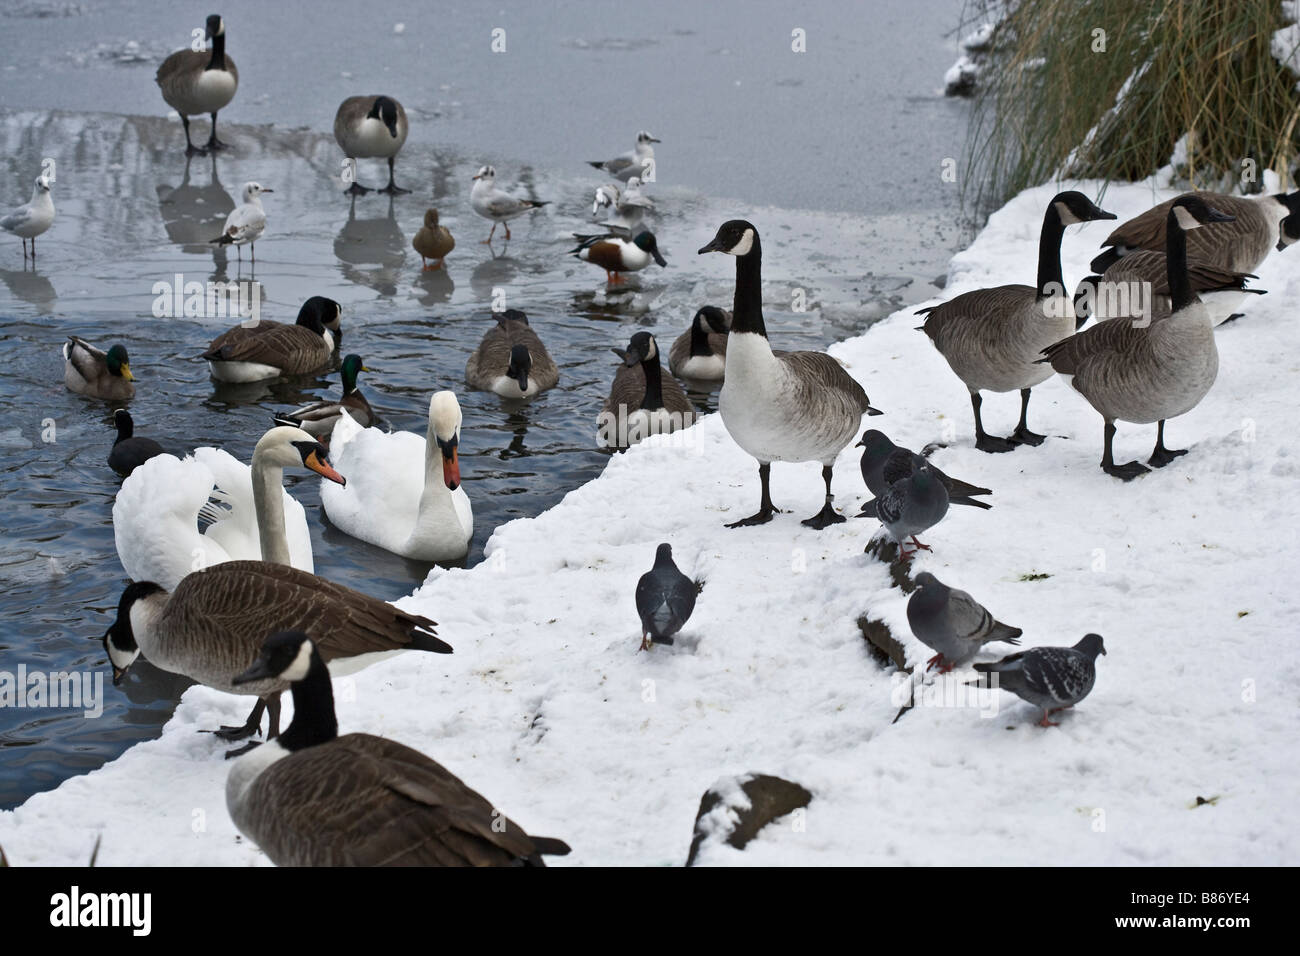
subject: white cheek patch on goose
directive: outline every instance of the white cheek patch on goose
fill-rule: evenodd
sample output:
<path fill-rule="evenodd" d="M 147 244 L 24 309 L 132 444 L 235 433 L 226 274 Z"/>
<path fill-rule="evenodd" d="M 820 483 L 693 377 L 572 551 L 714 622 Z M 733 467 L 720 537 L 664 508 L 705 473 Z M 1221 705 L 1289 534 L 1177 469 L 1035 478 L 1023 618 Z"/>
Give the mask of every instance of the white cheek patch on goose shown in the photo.
<path fill-rule="evenodd" d="M 310 660 L 312 647 L 310 641 L 303 641 L 293 662 L 280 675 L 281 679 L 290 682 L 300 681 L 306 677 L 310 667 Z"/>
<path fill-rule="evenodd" d="M 1185 207 L 1177 206 L 1174 209 L 1174 213 L 1180 227 L 1185 231 L 1199 228 L 1202 224 Z"/>
<path fill-rule="evenodd" d="M 1056 202 L 1054 205 L 1061 223 L 1065 225 L 1076 224 L 1083 222 L 1064 202 Z"/>
<path fill-rule="evenodd" d="M 746 229 L 740 240 L 734 247 L 726 251 L 730 254 L 738 256 L 743 256 L 749 253 L 753 245 L 754 233 L 752 229 Z"/>

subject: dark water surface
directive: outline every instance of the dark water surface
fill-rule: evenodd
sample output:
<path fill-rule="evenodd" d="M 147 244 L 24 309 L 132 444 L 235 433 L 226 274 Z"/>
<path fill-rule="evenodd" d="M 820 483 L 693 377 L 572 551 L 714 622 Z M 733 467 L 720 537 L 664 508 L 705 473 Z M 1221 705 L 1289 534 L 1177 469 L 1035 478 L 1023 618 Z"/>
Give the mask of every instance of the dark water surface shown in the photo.
<path fill-rule="evenodd" d="M 959 154 L 965 112 L 937 94 L 961 3 L 931 3 L 869 4 L 861 14 L 819 2 L 794 15 L 783 4 L 614 6 L 499 4 L 491 17 L 411 3 L 382 7 L 381 30 L 352 4 L 223 4 L 242 85 L 221 126 L 231 152 L 185 161 L 179 122 L 169 118 L 152 79 L 157 62 L 189 35 L 187 13 L 164 3 L 12 3 L 0 10 L 0 207 L 25 202 L 44 158 L 56 160 L 56 224 L 40 241 L 39 266 L 24 266 L 18 240 L 0 235 L 0 670 L 104 672 L 104 716 L 89 721 L 76 711 L 0 708 L 0 809 L 94 768 L 162 728 L 187 681 L 139 664 L 123 688 L 112 688 L 100 641 L 125 581 L 113 543 L 111 509 L 119 482 L 104 462 L 113 439 L 110 406 L 65 390 L 59 348 L 69 334 L 129 347 L 139 390 L 130 407 L 138 429 L 178 455 L 211 444 L 246 461 L 274 411 L 338 390 L 338 376 L 236 387 L 213 384 L 199 355 L 227 320 L 153 317 L 155 282 L 254 279 L 261 284 L 263 317 L 291 322 L 303 298 L 323 294 L 344 303 L 344 353 L 358 351 L 372 369 L 360 386 L 390 426 L 424 433 L 429 393 L 453 387 L 463 408 L 462 474 L 476 514 L 470 566 L 497 525 L 544 510 L 605 467 L 593 426 L 617 360 L 608 352 L 642 327 L 655 332 L 665 350 L 701 303 L 730 304 L 731 260 L 694 255 L 723 219 L 749 217 L 764 231 L 767 321 L 774 341 L 787 348 L 819 347 L 857 333 L 897 307 L 926 298 L 967 235 L 937 171 L 940 158 Z M 641 126 L 661 137 L 654 227 L 670 267 L 643 272 L 623 293 L 607 294 L 600 271 L 566 255 L 602 177 L 580 161 L 625 150 Z M 410 196 L 343 198 L 336 177 L 341 157 L 329 131 L 335 106 L 345 95 L 383 89 L 403 99 L 413 127 L 397 171 Z M 493 304 L 525 309 L 562 368 L 560 386 L 529 404 L 507 403 L 463 385 L 464 361 L 489 324 Z M 332 530 L 320 510 L 317 477 L 288 471 L 285 486 L 307 507 L 318 573 L 390 600 L 411 592 L 429 569 Z M 479 245 L 489 226 L 468 208 L 469 179 L 482 162 L 496 164 L 502 186 L 552 201 L 544 212 L 515 222 L 511 244 Z M 274 188 L 256 266 L 208 245 L 249 179 Z M 436 204 L 459 242 L 444 271 L 423 273 L 409 242 L 427 206 Z M 507 28 L 507 54 L 485 53 L 496 25 Z M 788 53 L 792 28 L 807 29 L 809 54 Z M 803 290 L 809 310 L 791 312 L 792 291 Z M 380 178 L 379 164 L 362 163 L 362 182 Z M 715 395 L 696 393 L 700 407 L 711 411 Z"/>

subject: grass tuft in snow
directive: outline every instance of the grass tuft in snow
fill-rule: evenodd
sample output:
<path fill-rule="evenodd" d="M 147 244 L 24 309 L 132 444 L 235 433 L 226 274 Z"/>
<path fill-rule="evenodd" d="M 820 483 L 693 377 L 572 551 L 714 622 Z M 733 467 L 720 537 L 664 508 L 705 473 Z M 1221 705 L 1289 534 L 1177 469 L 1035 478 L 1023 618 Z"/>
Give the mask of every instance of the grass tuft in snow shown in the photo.
<path fill-rule="evenodd" d="M 965 164 L 964 199 L 979 209 L 991 208 L 1027 187 L 1060 177 L 1139 181 L 1172 162 L 1179 186 L 1258 192 L 1264 169 L 1272 169 L 1287 183 L 1300 136 L 1300 98 L 1296 94 L 1297 75 L 1279 60 L 1296 61 L 1296 51 L 1278 51 L 1276 35 L 1286 37 L 1287 15 L 1278 0 L 1017 0 L 971 0 L 963 17 L 973 21 L 1006 12 L 990 39 L 992 57 L 974 100 Z"/>

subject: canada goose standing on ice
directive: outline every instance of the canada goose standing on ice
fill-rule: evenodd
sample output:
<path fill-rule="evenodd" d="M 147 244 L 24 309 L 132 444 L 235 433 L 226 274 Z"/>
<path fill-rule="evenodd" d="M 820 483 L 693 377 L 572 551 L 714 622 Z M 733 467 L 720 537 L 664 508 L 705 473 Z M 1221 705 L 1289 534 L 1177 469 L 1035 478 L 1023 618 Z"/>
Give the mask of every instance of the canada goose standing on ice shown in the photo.
<path fill-rule="evenodd" d="M 394 195 L 410 192 L 394 185 L 394 159 L 402 148 L 408 133 L 407 116 L 399 101 L 384 95 L 349 97 L 342 102 L 337 111 L 334 123 L 334 133 L 336 140 L 348 159 L 354 161 L 359 158 L 382 158 L 387 160 L 390 175 L 388 184 L 377 191 Z M 347 193 L 354 196 L 368 193 L 372 189 L 360 185 L 356 180 L 354 164 L 352 181 Z"/>
<path fill-rule="evenodd" d="M 302 631 L 284 631 L 268 636 L 256 661 L 234 683 L 277 681 L 291 683 L 295 716 L 284 733 L 234 762 L 226 783 L 226 804 L 234 824 L 278 866 L 544 866 L 542 854 L 565 855 L 571 850 L 562 840 L 532 836 L 445 768 L 418 751 L 382 737 L 358 733 L 338 736 L 331 681 L 316 642 L 328 640 L 328 632 L 317 628 L 315 642 Z"/>
<path fill-rule="evenodd" d="M 151 438 L 134 435 L 134 423 L 130 414 L 125 408 L 119 408 L 114 411 L 114 423 L 118 433 L 108 457 L 108 463 L 113 470 L 124 477 L 129 477 L 135 468 L 151 458 L 164 453 L 162 446 Z"/>
<path fill-rule="evenodd" d="M 493 166 L 483 165 L 473 177 L 474 184 L 470 196 L 471 206 L 475 213 L 494 222 L 488 238 L 483 243 L 490 243 L 494 235 L 496 224 L 504 224 L 507 242 L 511 237 L 508 221 L 548 204 L 549 201 L 523 199 L 513 196 L 496 186 L 496 172 Z"/>
<path fill-rule="evenodd" d="M 337 676 L 351 673 L 385 656 L 407 649 L 450 654 L 453 649 L 435 635 L 436 622 L 302 570 L 269 561 L 231 561 L 190 573 L 170 592 L 151 582 L 133 582 L 122 592 L 116 618 L 102 639 L 117 686 L 141 653 L 152 665 L 229 694 L 257 696 L 258 702 L 244 725 L 223 727 L 215 732 L 224 740 L 239 740 L 259 732 L 262 713 L 270 709 L 268 738 L 278 734 L 279 696 L 290 683 L 274 677 L 236 684 L 234 679 L 256 661 L 267 630 L 313 627 L 320 637 L 319 652 Z"/>
<path fill-rule="evenodd" d="M 761 244 L 757 229 L 745 220 L 732 220 L 722 224 L 713 240 L 699 250 L 700 254 L 717 251 L 737 257 L 733 316 L 729 334 L 724 383 L 717 404 L 728 432 L 741 448 L 758 460 L 761 489 L 760 511 L 727 527 L 750 526 L 769 522 L 776 512 L 769 493 L 770 462 L 794 462 L 821 461 L 826 498 L 821 512 L 801 523 L 818 529 L 847 520 L 834 511 L 831 487 L 833 464 L 839 453 L 856 436 L 863 414 L 882 414 L 871 406 L 864 390 L 832 356 L 822 352 L 802 351 L 794 352 L 774 351 L 768 340 L 762 310 L 761 287 Z"/>
<path fill-rule="evenodd" d="M 919 310 L 916 314 L 928 316 L 921 328 L 969 390 L 975 419 L 976 447 L 984 452 L 1009 452 L 1019 444 L 1041 445 L 1045 436 L 1030 432 L 1027 423 L 1027 410 L 1032 387 L 1050 378 L 1050 372 L 1037 363 L 1043 348 L 1071 334 L 1077 326 L 1073 302 L 1065 292 L 1060 257 L 1061 241 L 1066 225 L 1117 217 L 1099 208 L 1078 191 L 1058 193 L 1047 205 L 1041 232 L 1036 286 L 1008 285 L 967 292 L 948 301 Z M 1008 439 L 987 435 L 981 422 L 981 391 L 985 390 L 1003 392 L 1019 390 L 1021 397 L 1021 416 L 1015 432 Z"/>
<path fill-rule="evenodd" d="M 275 377 L 312 374 L 326 368 L 341 337 L 341 306 L 336 301 L 320 296 L 313 296 L 302 304 L 295 324 L 289 325 L 263 319 L 252 325 L 237 325 L 215 338 L 202 356 L 209 364 L 212 378 L 226 382 L 253 382 Z"/>
<path fill-rule="evenodd" d="M 1192 289 L 1187 270 L 1187 233 L 1206 224 L 1233 220 L 1194 194 L 1177 198 L 1167 209 L 1166 238 L 1167 280 L 1172 299 L 1172 311 L 1157 312 L 1145 325 L 1126 317 L 1109 319 L 1045 348 L 1042 361 L 1064 377 L 1104 418 L 1104 451 L 1101 467 L 1107 473 L 1127 481 L 1150 470 L 1137 461 L 1117 466 L 1113 458 L 1114 422 L 1158 423 L 1157 442 L 1148 463 L 1153 467 L 1162 467 L 1187 451 L 1167 449 L 1162 442 L 1165 421 L 1191 410 L 1203 399 L 1217 377 L 1218 359 L 1211 315 Z"/>
<path fill-rule="evenodd" d="M 418 230 L 412 240 L 412 246 L 422 259 L 422 271 L 435 270 L 442 267 L 444 258 L 455 248 L 455 241 L 448 229 L 440 225 L 438 209 L 430 208 L 425 213 L 423 226 Z M 427 259 L 435 260 L 432 265 L 428 265 Z"/>
<path fill-rule="evenodd" d="M 125 346 L 116 343 L 105 353 L 78 336 L 70 336 L 61 351 L 65 360 L 65 385 L 71 391 L 91 397 L 119 401 L 130 400 L 135 394 L 134 378 L 129 366 L 129 357 Z"/>
<path fill-rule="evenodd" d="M 24 263 L 28 257 L 27 240 L 31 239 L 31 260 L 35 263 L 35 238 L 48 230 L 54 221 L 55 211 L 51 195 L 51 184 L 48 177 L 43 174 L 36 178 L 31 199 L 28 203 L 15 208 L 0 218 L 0 227 L 20 237 L 23 243 Z"/>
<path fill-rule="evenodd" d="M 673 374 L 684 378 L 702 381 L 721 381 L 724 377 L 728 333 L 731 321 L 731 314 L 715 306 L 702 306 L 693 317 L 690 329 L 679 336 L 672 344 L 669 355 L 669 366 Z"/>
<path fill-rule="evenodd" d="M 203 154 L 210 150 L 225 149 L 228 145 L 218 140 L 216 132 L 217 113 L 233 99 L 238 86 L 238 71 L 233 60 L 225 53 L 225 30 L 223 18 L 215 14 L 206 17 L 205 39 L 212 42 L 211 52 L 187 49 L 176 52 L 167 57 L 157 71 L 156 80 L 165 101 L 180 114 L 187 139 L 187 155 Z M 210 113 L 211 121 L 210 137 L 205 148 L 197 148 L 191 143 L 189 116 Z"/>
<path fill-rule="evenodd" d="M 211 244 L 226 245 L 232 244 L 236 245 L 239 256 L 242 260 L 242 245 L 250 244 L 250 256 L 255 263 L 255 243 L 264 233 L 266 226 L 266 214 L 259 196 L 275 192 L 270 188 L 261 186 L 255 182 L 247 182 L 244 187 L 242 203 L 230 212 L 226 219 L 222 235 L 210 241 Z"/>
<path fill-rule="evenodd" d="M 695 410 L 679 384 L 670 376 L 664 376 L 656 340 L 649 332 L 639 332 L 633 335 L 626 350 L 612 349 L 624 362 L 615 375 L 598 420 L 598 443 L 604 447 L 624 448 L 636 443 L 649 435 L 670 433 L 693 424 L 697 416 Z"/>
<path fill-rule="evenodd" d="M 465 374 L 467 383 L 473 387 L 493 392 L 505 398 L 530 398 L 555 386 L 559 376 L 558 367 L 522 311 L 512 309 L 495 315 L 496 325 L 488 331 L 467 361 Z"/>
<path fill-rule="evenodd" d="M 1166 224 L 1170 210 L 1177 200 L 1189 196 L 1197 197 L 1232 219 L 1191 234 L 1187 238 L 1187 256 L 1229 272 L 1252 273 L 1275 245 L 1282 243 L 1286 233 L 1279 226 L 1287 217 L 1300 212 L 1300 190 L 1289 194 L 1280 193 L 1254 199 L 1209 192 L 1192 192 L 1161 203 L 1117 227 L 1101 245 L 1107 249 L 1092 260 L 1091 269 L 1102 274 L 1121 258 L 1138 249 L 1164 252 L 1167 240 Z"/>

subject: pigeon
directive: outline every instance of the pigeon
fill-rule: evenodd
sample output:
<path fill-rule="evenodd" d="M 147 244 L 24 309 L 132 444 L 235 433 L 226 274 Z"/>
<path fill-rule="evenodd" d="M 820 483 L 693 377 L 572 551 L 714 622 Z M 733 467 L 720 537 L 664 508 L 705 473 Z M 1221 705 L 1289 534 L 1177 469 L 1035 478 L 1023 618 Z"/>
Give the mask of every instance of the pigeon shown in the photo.
<path fill-rule="evenodd" d="M 947 587 L 932 574 L 925 572 L 916 577 L 917 590 L 913 592 L 907 607 L 907 617 L 914 635 L 927 646 L 938 652 L 927 663 L 927 670 L 939 664 L 941 674 L 970 661 L 985 643 L 998 641 L 1018 646 L 1022 630 L 999 622 L 966 592 Z"/>
<path fill-rule="evenodd" d="M 108 456 L 108 463 L 113 470 L 124 477 L 129 477 L 135 468 L 149 459 L 164 453 L 164 449 L 154 439 L 133 435 L 134 426 L 132 418 L 126 409 L 119 408 L 114 411 L 114 422 L 119 434 Z"/>
<path fill-rule="evenodd" d="M 974 664 L 975 670 L 985 674 L 996 674 L 999 687 L 1013 693 L 1034 706 L 1044 710 L 1039 726 L 1059 726 L 1048 719 L 1051 714 L 1070 707 L 1087 697 L 1092 688 L 1096 678 L 1095 662 L 1097 655 L 1106 653 L 1102 637 L 1091 632 L 1072 647 L 1036 647 L 1011 655 L 996 662 Z"/>
<path fill-rule="evenodd" d="M 860 516 L 877 517 L 900 546 L 900 556 L 906 559 L 915 554 L 916 550 L 933 550 L 916 539 L 916 535 L 934 526 L 946 515 L 949 505 L 948 494 L 934 468 L 927 464 L 921 464 L 910 476 L 891 484 L 884 494 L 864 504 Z M 904 538 L 912 539 L 913 551 L 907 551 L 904 546 Z"/>
<path fill-rule="evenodd" d="M 910 475 L 918 466 L 929 463 L 924 457 L 894 443 L 881 431 L 873 429 L 865 432 L 856 447 L 864 447 L 860 464 L 862 474 L 869 491 L 878 498 L 895 482 Z M 943 483 L 949 495 L 950 504 L 966 505 L 988 510 L 992 505 L 975 499 L 975 495 L 990 495 L 992 491 L 950 477 L 934 465 L 929 465 Z"/>
<path fill-rule="evenodd" d="M 658 546 L 653 568 L 639 579 L 635 596 L 638 613 L 642 623 L 642 639 L 640 650 L 649 650 L 653 643 L 672 645 L 674 635 L 684 626 L 693 611 L 697 594 L 697 585 L 678 569 L 672 558 L 671 544 L 663 543 Z"/>

